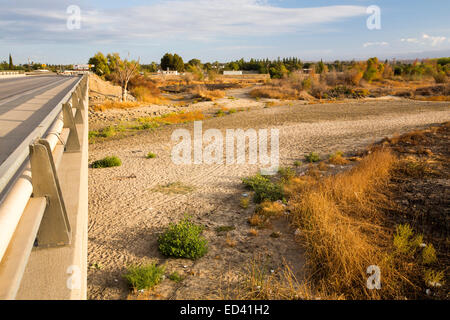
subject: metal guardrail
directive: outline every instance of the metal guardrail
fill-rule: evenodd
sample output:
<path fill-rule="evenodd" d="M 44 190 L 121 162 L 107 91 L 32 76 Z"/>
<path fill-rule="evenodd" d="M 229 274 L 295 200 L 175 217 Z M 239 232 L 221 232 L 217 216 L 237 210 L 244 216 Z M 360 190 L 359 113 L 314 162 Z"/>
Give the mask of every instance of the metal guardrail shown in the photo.
<path fill-rule="evenodd" d="M 11 75 L 24 74 L 24 71 L 20 70 L 14 70 L 16 71 L 8 70 L 3 70 L 5 71 L 0 71 L 0 75 Z"/>
<path fill-rule="evenodd" d="M 77 130 L 77 124 L 83 124 L 87 115 L 88 95 L 88 76 L 82 76 L 70 92 L 60 101 L 40 124 L 22 142 L 0 167 L 0 193 L 5 194 L 0 201 L 0 299 L 14 299 L 16 295 L 33 246 L 46 247 L 62 246 L 70 244 L 71 238 L 71 229 L 62 194 L 57 173 L 64 152 L 80 152 L 80 141 Z"/>

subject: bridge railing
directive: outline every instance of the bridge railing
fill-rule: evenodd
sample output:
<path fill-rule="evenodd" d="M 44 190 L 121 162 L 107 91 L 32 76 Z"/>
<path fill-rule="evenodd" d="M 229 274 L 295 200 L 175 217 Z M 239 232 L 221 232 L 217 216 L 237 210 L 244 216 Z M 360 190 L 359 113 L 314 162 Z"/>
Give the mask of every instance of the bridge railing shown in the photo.
<path fill-rule="evenodd" d="M 78 131 L 83 125 L 87 116 L 88 100 L 88 76 L 82 76 L 68 94 L 59 102 L 47 116 L 0 166 L 0 299 L 14 299 L 17 293 L 33 247 L 39 247 L 44 248 L 70 245 L 72 228 L 69 221 L 64 199 L 66 195 L 62 193 L 57 172 L 60 166 L 65 166 L 61 161 L 64 153 L 73 153 L 80 152 L 81 142 Z"/>
<path fill-rule="evenodd" d="M 0 75 L 13 75 L 24 74 L 24 71 L 20 70 L 0 70 Z"/>

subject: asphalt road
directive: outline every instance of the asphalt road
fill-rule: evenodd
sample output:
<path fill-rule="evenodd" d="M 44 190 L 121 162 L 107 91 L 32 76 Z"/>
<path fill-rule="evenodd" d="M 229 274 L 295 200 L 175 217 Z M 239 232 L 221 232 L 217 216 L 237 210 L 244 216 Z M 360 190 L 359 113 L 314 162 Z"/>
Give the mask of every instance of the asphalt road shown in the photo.
<path fill-rule="evenodd" d="M 45 117 L 70 90 L 79 78 L 77 77 L 56 76 L 47 75 L 49 76 L 34 76 L 5 79 L 0 79 L 0 166 L 17 147 L 41 122 Z"/>

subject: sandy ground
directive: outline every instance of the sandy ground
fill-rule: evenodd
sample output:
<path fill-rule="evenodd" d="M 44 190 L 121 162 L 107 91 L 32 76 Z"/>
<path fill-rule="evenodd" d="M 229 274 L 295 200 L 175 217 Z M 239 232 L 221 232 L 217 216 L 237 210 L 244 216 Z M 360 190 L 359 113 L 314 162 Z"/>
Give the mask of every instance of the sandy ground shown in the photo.
<path fill-rule="evenodd" d="M 119 140 L 108 141 L 90 146 L 90 161 L 114 154 L 120 157 L 124 163 L 121 167 L 102 169 L 89 169 L 89 208 L 90 212 L 89 233 L 89 264 L 100 266 L 90 268 L 88 276 L 89 299 L 125 299 L 130 292 L 122 276 L 127 266 L 131 264 L 155 261 L 165 264 L 168 274 L 175 270 L 187 278 L 177 284 L 167 279 L 160 284 L 149 298 L 176 299 L 220 298 L 224 287 L 235 282 L 247 263 L 256 255 L 264 255 L 269 258 L 270 269 L 278 270 L 284 257 L 294 270 L 299 275 L 304 262 L 301 249 L 294 241 L 293 234 L 285 222 L 280 221 L 270 229 L 260 231 L 256 238 L 248 234 L 250 227 L 246 222 L 254 208 L 242 209 L 238 204 L 244 191 L 240 178 L 257 173 L 258 165 L 175 165 L 171 160 L 171 149 L 175 144 L 170 138 L 173 130 L 180 128 L 193 129 L 193 123 L 181 125 L 163 127 L 154 131 L 147 131 Z M 436 103 L 405 100 L 358 101 L 336 104 L 301 105 L 258 108 L 204 121 L 203 129 L 216 128 L 223 131 L 227 128 L 278 128 L 280 132 L 280 164 L 291 166 L 295 160 L 303 160 L 304 155 L 312 151 L 319 152 L 323 157 L 335 151 L 340 150 L 351 153 L 386 136 L 404 132 L 426 125 L 450 120 L 449 103 Z M 157 251 L 157 237 L 170 222 L 180 220 L 187 212 L 195 221 L 208 227 L 204 233 L 209 242 L 209 251 L 207 255 L 195 262 L 181 259 L 166 259 Z M 156 186 L 178 181 L 194 188 L 188 194 L 168 194 L 152 191 Z M 227 233 L 216 233 L 215 227 L 233 225 L 236 229 Z M 150 151 L 158 154 L 156 159 L 146 159 L 145 155 Z M 279 238 L 270 238 L 272 231 L 281 231 L 283 235 Z M 227 239 L 236 242 L 234 247 L 227 244 Z"/>

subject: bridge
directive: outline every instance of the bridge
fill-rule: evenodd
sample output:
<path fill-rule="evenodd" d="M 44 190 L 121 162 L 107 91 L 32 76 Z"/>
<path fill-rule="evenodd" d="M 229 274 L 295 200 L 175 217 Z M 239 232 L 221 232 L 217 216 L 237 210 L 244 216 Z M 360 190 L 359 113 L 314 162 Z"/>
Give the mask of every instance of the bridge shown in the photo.
<path fill-rule="evenodd" d="M 88 76 L 24 76 L 16 74 L 0 74 L 0 299 L 85 299 L 86 295 L 88 198 L 87 170 L 88 166 L 88 126 L 87 117 L 89 82 Z"/>

